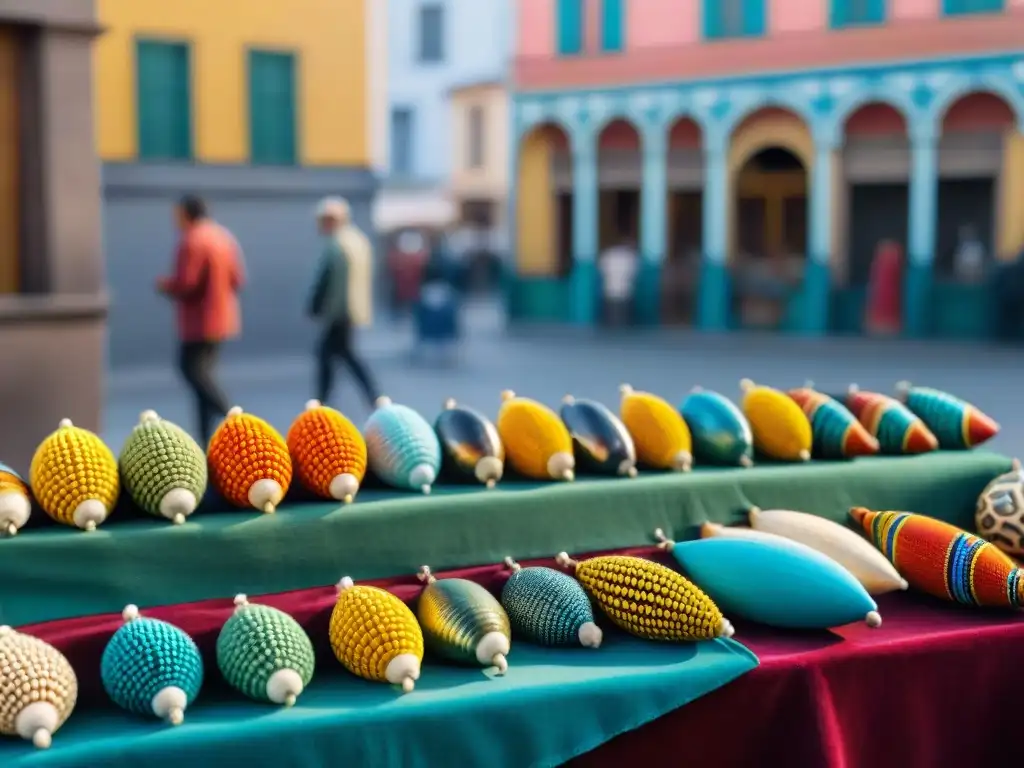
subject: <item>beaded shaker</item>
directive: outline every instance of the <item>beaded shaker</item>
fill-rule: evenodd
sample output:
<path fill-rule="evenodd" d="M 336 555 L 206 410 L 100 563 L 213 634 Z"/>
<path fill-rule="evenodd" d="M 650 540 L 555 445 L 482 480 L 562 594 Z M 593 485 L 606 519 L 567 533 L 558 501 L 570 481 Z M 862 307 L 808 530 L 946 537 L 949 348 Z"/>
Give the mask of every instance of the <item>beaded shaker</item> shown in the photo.
<path fill-rule="evenodd" d="M 195 511 L 206 490 L 208 477 L 206 456 L 196 441 L 177 425 L 162 419 L 151 409 L 142 413 L 138 424 L 126 440 L 119 458 L 119 467 L 124 488 L 132 500 L 147 513 L 181 524 Z"/>
<path fill-rule="evenodd" d="M 270 606 L 250 604 L 244 594 L 235 597 L 235 611 L 222 627 L 216 646 L 217 663 L 226 681 L 235 688 L 254 700 L 293 706 L 301 693 L 309 684 L 314 673 L 315 657 L 313 646 L 305 631 L 293 617 Z"/>
<path fill-rule="evenodd" d="M 436 579 L 428 566 L 423 566 L 417 577 L 427 584 L 419 599 L 417 613 L 427 648 L 438 655 L 456 662 L 496 667 L 499 676 L 507 671 L 507 659 L 511 646 L 511 629 L 508 616 L 499 602 L 482 586 L 470 580 L 456 578 Z"/>
<path fill-rule="evenodd" d="M 287 492 L 292 478 L 292 463 L 285 440 L 269 423 L 253 415 L 244 413 L 241 407 L 235 406 L 230 409 L 225 419 L 211 438 L 207 453 L 211 480 L 218 491 L 228 502 L 238 507 L 251 507 L 266 513 L 274 513 Z"/>
<path fill-rule="evenodd" d="M 31 462 L 30 483 L 34 496 L 44 511 L 57 522 L 91 531 L 104 522 L 116 503 L 120 489 L 117 461 L 110 450 L 97 435 L 83 428 L 75 427 L 69 419 L 62 419 L 57 430 L 49 435 L 38 447 Z"/>
<path fill-rule="evenodd" d="M 354 424 L 339 411 L 322 405 L 317 399 L 306 402 L 305 411 L 295 419 L 288 431 L 286 441 L 296 474 L 302 485 L 320 497 L 350 503 L 354 500 L 365 475 L 367 463 L 367 448 L 365 440 Z"/>
<path fill-rule="evenodd" d="M 560 417 L 571 435 L 575 460 L 577 465 L 594 473 L 630 477 L 635 477 L 638 473 L 636 468 L 637 458 L 633 439 L 620 419 L 602 404 L 591 400 L 579 399 L 567 394 L 563 399 L 560 411 Z"/>
<path fill-rule="evenodd" d="M 575 462 L 572 437 L 558 415 L 548 407 L 533 399 L 517 396 L 511 389 L 501 392 L 502 403 L 497 416 L 496 426 L 505 448 L 507 461 L 517 473 L 534 480 L 549 480 L 574 481 Z"/>
<path fill-rule="evenodd" d="M 543 646 L 565 646 L 578 645 L 590 648 L 599 648 L 603 638 L 602 631 L 595 622 L 591 603 L 586 593 L 577 581 L 564 573 L 546 567 L 532 567 L 524 568 L 507 556 L 504 563 L 512 572 L 501 593 L 501 603 L 507 613 L 514 633 Z"/>
<path fill-rule="evenodd" d="M 37 748 L 46 749 L 51 745 L 53 735 L 71 715 L 77 699 L 78 683 L 74 670 L 64 655 L 51 645 L 35 637 L 15 631 L 9 626 L 0 626 L 0 734 L 31 740 Z"/>
<path fill-rule="evenodd" d="M 435 482 L 441 466 L 441 447 L 433 428 L 420 414 L 404 405 L 396 404 L 386 397 L 380 397 L 376 403 L 376 408 L 367 421 L 364 429 L 370 466 L 381 480 L 392 487 L 407 490 L 419 490 L 427 494 Z"/>
<path fill-rule="evenodd" d="M 577 562 L 562 551 L 555 560 L 564 568 L 571 569 L 579 582 L 602 611 L 621 629 L 643 639 L 664 641 L 699 640 L 733 636 L 734 628 L 710 598 L 700 589 L 677 572 L 661 564 L 634 556 L 600 556 Z"/>
<path fill-rule="evenodd" d="M 120 707 L 135 714 L 154 716 L 176 726 L 183 722 L 185 711 L 198 695 L 203 681 L 203 663 L 199 650 L 193 640 L 181 629 L 161 620 L 140 617 L 137 606 L 129 605 L 122 612 L 124 623 L 111 638 L 104 650 L 101 661 L 101 674 L 103 685 L 111 700 Z"/>
<path fill-rule="evenodd" d="M 30 491 L 21 476 L 6 464 L 0 462 L 0 535 L 13 536 L 27 523 L 31 513 Z"/>
<path fill-rule="evenodd" d="M 331 645 L 336 657 L 350 672 L 367 680 L 401 685 L 404 692 L 412 692 L 419 677 L 424 650 L 424 637 L 414 614 L 402 600 L 388 591 L 376 587 L 355 585 L 351 578 L 345 577 L 338 583 L 338 598 L 331 615 L 329 631 Z"/>

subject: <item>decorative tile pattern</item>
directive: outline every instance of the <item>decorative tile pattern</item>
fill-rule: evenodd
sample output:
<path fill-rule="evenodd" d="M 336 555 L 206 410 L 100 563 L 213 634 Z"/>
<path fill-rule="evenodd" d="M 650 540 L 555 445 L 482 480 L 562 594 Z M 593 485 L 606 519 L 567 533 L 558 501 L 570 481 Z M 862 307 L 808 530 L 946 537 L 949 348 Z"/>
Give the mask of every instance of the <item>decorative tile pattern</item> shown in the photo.
<path fill-rule="evenodd" d="M 573 93 L 515 94 L 515 128 L 520 137 L 536 126 L 550 121 L 563 125 L 571 137 L 589 140 L 611 120 L 622 118 L 633 122 L 643 134 L 666 131 L 680 118 L 692 118 L 703 128 L 709 146 L 721 145 L 743 119 L 761 109 L 773 106 L 787 108 L 804 118 L 816 139 L 832 147 L 840 140 L 846 119 L 857 109 L 873 101 L 890 104 L 905 116 L 912 136 L 936 135 L 946 110 L 959 98 L 976 91 L 992 92 L 1004 98 L 1014 110 L 1024 131 L 1024 56 L 1015 55 L 854 70 L 803 73 L 769 77 L 754 76 L 726 81 L 644 86 Z"/>

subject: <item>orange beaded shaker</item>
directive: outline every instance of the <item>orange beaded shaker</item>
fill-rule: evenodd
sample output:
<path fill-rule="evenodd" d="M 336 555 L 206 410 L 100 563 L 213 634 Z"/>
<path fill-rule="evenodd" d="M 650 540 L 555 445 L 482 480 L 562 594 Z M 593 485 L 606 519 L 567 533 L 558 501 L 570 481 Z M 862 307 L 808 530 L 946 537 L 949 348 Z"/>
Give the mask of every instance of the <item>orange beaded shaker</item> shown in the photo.
<path fill-rule="evenodd" d="M 238 507 L 250 506 L 267 513 L 273 513 L 287 492 L 292 478 L 292 464 L 285 441 L 269 423 L 253 415 L 245 413 L 236 405 L 229 412 L 210 440 L 207 454 L 211 481 L 219 493 L 229 502 Z"/>
<path fill-rule="evenodd" d="M 355 425 L 339 411 L 322 405 L 317 399 L 306 402 L 305 411 L 295 419 L 287 434 L 287 444 L 297 478 L 310 491 L 323 498 L 340 500 L 347 504 L 352 502 L 365 475 L 367 463 L 367 448 L 364 438 Z"/>

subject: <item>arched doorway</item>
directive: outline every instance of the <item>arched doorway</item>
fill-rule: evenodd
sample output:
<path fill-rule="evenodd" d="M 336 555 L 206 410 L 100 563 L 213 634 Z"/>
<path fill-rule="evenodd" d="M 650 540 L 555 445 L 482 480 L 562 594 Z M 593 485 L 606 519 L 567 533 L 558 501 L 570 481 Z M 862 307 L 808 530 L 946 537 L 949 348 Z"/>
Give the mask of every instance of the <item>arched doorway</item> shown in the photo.
<path fill-rule="evenodd" d="M 598 245 L 601 252 L 610 247 L 628 242 L 635 248 L 638 244 L 640 213 L 640 194 L 642 179 L 641 141 L 639 132 L 631 122 L 623 119 L 615 119 L 605 126 L 598 137 L 598 181 L 600 193 Z"/>
<path fill-rule="evenodd" d="M 565 281 L 571 272 L 573 264 L 572 232 L 573 223 L 572 167 L 569 136 L 561 126 L 547 123 L 536 127 L 522 137 L 519 148 L 516 183 L 515 262 L 515 275 L 510 288 L 510 313 L 517 318 L 552 320 L 565 320 Z"/>
<path fill-rule="evenodd" d="M 700 127 L 692 118 L 681 118 L 670 127 L 667 178 L 667 250 L 662 272 L 662 311 L 664 323 L 671 325 L 692 325 L 696 310 L 699 287 L 701 258 L 703 250 L 703 173 L 702 132 Z"/>
<path fill-rule="evenodd" d="M 985 283 L 989 270 L 999 254 L 1000 227 L 1003 221 L 1020 218 L 1018 190 L 1001 195 L 1000 180 L 1004 173 L 1004 138 L 1016 128 L 1016 117 L 1011 107 L 999 96 L 984 91 L 963 95 L 950 105 L 943 115 L 939 154 L 939 176 L 936 218 L 931 321 L 934 334 L 941 337 L 976 338 L 987 336 L 996 320 Z"/>
<path fill-rule="evenodd" d="M 907 124 L 904 115 L 891 104 L 872 101 L 863 104 L 849 114 L 843 124 L 842 182 L 837 191 L 837 231 L 845 235 L 835 241 L 837 282 L 842 286 L 837 292 L 833 314 L 837 331 L 858 334 L 864 332 L 864 316 L 869 279 L 874 258 L 882 244 L 893 241 L 906 254 L 908 235 L 910 152 Z"/>
<path fill-rule="evenodd" d="M 785 109 L 767 108 L 748 116 L 734 131 L 730 152 L 730 183 L 732 189 L 730 263 L 733 280 L 733 311 L 736 322 L 742 327 L 778 330 L 792 328 L 797 324 L 798 298 L 801 292 L 806 261 L 809 171 L 814 156 L 813 141 L 806 125 L 800 117 Z"/>

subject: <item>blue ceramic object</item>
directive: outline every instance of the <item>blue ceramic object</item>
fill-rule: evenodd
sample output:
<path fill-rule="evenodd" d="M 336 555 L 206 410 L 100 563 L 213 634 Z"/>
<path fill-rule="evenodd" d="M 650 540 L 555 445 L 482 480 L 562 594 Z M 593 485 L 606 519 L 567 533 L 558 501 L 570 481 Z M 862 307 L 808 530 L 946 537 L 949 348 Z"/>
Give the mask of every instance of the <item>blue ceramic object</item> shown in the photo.
<path fill-rule="evenodd" d="M 585 399 L 576 399 L 568 395 L 563 401 L 560 410 L 560 416 L 572 438 L 575 459 L 578 467 L 586 471 L 601 474 L 633 477 L 637 476 L 636 463 L 636 452 L 633 439 L 620 419 L 601 403 Z"/>
<path fill-rule="evenodd" d="M 136 714 L 154 716 L 176 725 L 182 722 L 185 711 L 198 695 L 203 681 L 203 662 L 196 644 L 184 631 L 164 621 L 139 617 L 137 608 L 131 604 L 123 612 L 124 623 L 108 642 L 101 659 L 101 675 L 104 688 L 112 700 L 120 707 Z"/>
<path fill-rule="evenodd" d="M 506 564 L 514 571 L 502 589 L 501 603 L 508 615 L 514 635 L 543 646 L 569 646 L 600 647 L 602 632 L 595 622 L 592 606 L 586 593 L 577 581 L 565 573 L 544 567 L 529 567 L 524 569 L 510 559 L 506 559 Z"/>
<path fill-rule="evenodd" d="M 378 398 L 376 409 L 367 420 L 364 430 L 369 468 L 385 483 L 401 490 L 419 490 L 428 494 L 437 477 L 441 464 L 441 447 L 437 436 L 431 425 L 415 411 L 405 406 L 392 403 L 388 397 Z"/>
<path fill-rule="evenodd" d="M 705 591 L 723 612 L 774 627 L 801 629 L 824 629 L 861 621 L 877 627 L 881 622 L 876 603 L 852 574 L 830 558 L 805 545 L 780 538 L 779 542 L 721 537 L 672 544 L 672 553 L 688 576 Z"/>
<path fill-rule="evenodd" d="M 442 455 L 442 468 L 447 478 L 457 478 L 461 480 L 474 480 L 491 488 L 502 478 L 505 454 L 503 444 L 495 426 L 491 421 L 474 409 L 458 405 L 454 399 L 449 399 L 435 421 L 434 428 L 441 445 Z"/>
<path fill-rule="evenodd" d="M 714 464 L 752 466 L 753 448 L 753 436 L 748 420 L 736 405 L 720 394 L 698 388 L 692 391 L 681 404 L 680 411 L 692 434 L 694 454 L 698 463 L 703 462 Z"/>

